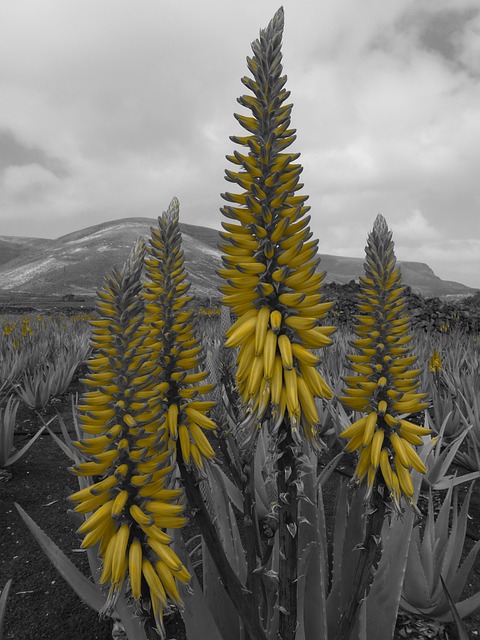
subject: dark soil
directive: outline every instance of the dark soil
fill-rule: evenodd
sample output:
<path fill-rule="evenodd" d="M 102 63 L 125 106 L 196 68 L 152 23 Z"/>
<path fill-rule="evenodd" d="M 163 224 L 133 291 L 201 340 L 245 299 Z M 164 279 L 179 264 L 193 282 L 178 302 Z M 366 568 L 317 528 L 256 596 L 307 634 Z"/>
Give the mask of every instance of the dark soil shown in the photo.
<path fill-rule="evenodd" d="M 27 454 L 10 468 L 13 477 L 7 482 L 0 482 L 0 590 L 10 577 L 13 582 L 8 602 L 3 640 L 51 640 L 67 638 L 71 640 L 111 640 L 112 621 L 99 620 L 97 613 L 88 608 L 56 571 L 29 532 L 14 507 L 14 502 L 18 502 L 48 535 L 85 574 L 90 575 L 86 553 L 80 549 L 80 538 L 75 532 L 76 527 L 66 512 L 70 505 L 65 498 L 78 489 L 76 478 L 67 471 L 71 463 L 50 436 L 43 434 Z M 18 432 L 14 445 L 20 449 L 41 422 L 31 411 L 21 408 L 18 415 Z M 472 498 L 467 542 L 469 549 L 480 534 L 480 496 L 477 489 Z M 47 417 L 55 414 L 55 409 L 60 411 L 68 425 L 72 425 L 70 411 L 70 393 L 55 404 L 51 404 L 45 412 Z M 183 626 L 179 618 L 167 619 L 167 638 L 185 640 Z M 416 628 L 413 623 L 400 634 L 400 628 L 395 638 L 434 638 L 423 631 L 422 622 Z M 469 578 L 467 596 L 480 590 L 480 557 Z M 331 514 L 337 488 L 337 479 L 333 478 L 326 489 L 325 498 L 328 519 Z M 470 639 L 479 637 L 480 614 L 466 621 Z M 446 625 L 444 634 L 436 637 L 453 639 L 459 638 L 453 625 Z M 51 425 L 58 431 L 58 422 Z M 76 391 L 75 383 L 69 391 Z"/>

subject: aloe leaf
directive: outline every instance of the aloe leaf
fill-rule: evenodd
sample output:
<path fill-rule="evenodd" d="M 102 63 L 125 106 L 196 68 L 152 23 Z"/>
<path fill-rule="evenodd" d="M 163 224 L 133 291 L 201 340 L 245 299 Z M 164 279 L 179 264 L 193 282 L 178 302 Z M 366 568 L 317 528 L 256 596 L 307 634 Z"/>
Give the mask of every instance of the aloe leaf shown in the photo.
<path fill-rule="evenodd" d="M 309 560 L 306 569 L 306 573 L 302 599 L 303 621 L 305 639 L 315 638 L 317 640 L 328 640 L 327 618 L 325 593 L 327 577 L 324 572 L 325 560 L 324 556 L 325 550 L 315 544 L 311 544 L 305 558 Z M 300 598 L 299 600 L 299 612 L 300 610 Z"/>
<path fill-rule="evenodd" d="M 228 496 L 231 501 L 240 512 L 243 512 L 243 497 L 241 492 L 235 484 L 229 479 L 221 468 L 216 465 L 212 464 L 212 468 L 214 467 L 216 472 L 220 474 L 224 483 Z"/>
<path fill-rule="evenodd" d="M 435 537 L 431 542 L 431 546 L 434 551 L 436 571 L 435 576 L 435 584 L 440 588 L 439 576 L 443 570 L 445 556 L 450 553 L 455 543 L 457 523 L 457 492 L 453 490 L 453 485 L 450 485 L 435 522 Z M 452 526 L 451 532 L 449 534 L 449 524 L 452 496 L 454 500 Z M 434 519 L 433 506 L 429 511 L 429 518 Z"/>
<path fill-rule="evenodd" d="M 448 590 L 442 577 L 440 576 L 441 583 L 451 611 L 453 619 L 456 624 L 459 635 L 459 640 L 469 640 L 468 638 L 467 631 L 465 627 L 453 600 Z"/>
<path fill-rule="evenodd" d="M 382 533 L 382 555 L 377 568 L 367 597 L 362 608 L 366 608 L 366 637 L 370 640 L 388 640 L 393 637 L 397 615 L 403 587 L 408 556 L 412 538 L 415 515 L 412 509 L 407 509 L 402 519 L 398 518 L 392 519 L 391 524 L 386 518 Z M 416 496 L 419 493 L 422 477 L 419 473 L 413 472 L 412 477 Z M 423 453 L 428 456 L 430 449 L 427 445 Z"/>
<path fill-rule="evenodd" d="M 480 471 L 477 471 L 457 477 L 452 476 L 448 476 L 437 482 L 432 486 L 433 489 L 439 491 L 448 489 L 451 486 L 455 487 L 465 482 L 468 482 L 480 478 Z"/>
<path fill-rule="evenodd" d="M 430 594 L 428 586 L 427 578 L 425 574 L 421 558 L 419 538 L 417 533 L 413 538 L 410 544 L 406 566 L 404 583 L 403 588 L 403 597 L 414 607 L 426 602 L 430 602 Z"/>
<path fill-rule="evenodd" d="M 340 587 L 342 563 L 343 546 L 347 524 L 347 483 L 342 483 L 338 492 L 335 510 L 333 537 L 332 570 L 331 588 L 327 600 L 327 610 L 328 626 L 329 630 L 334 629 L 340 615 Z"/>
<path fill-rule="evenodd" d="M 203 589 L 205 601 L 214 618 L 215 624 L 222 637 L 229 640 L 240 640 L 240 619 L 233 605 L 222 584 L 215 564 L 205 544 L 202 544 L 203 571 Z M 208 639 L 208 635 L 203 637 Z"/>
<path fill-rule="evenodd" d="M 18 451 L 7 459 L 4 465 L 6 467 L 11 465 L 23 456 L 34 443 L 40 436 L 44 432 L 45 427 L 41 427 L 33 437 Z"/>
<path fill-rule="evenodd" d="M 432 469 L 428 472 L 430 484 L 434 485 L 444 477 L 448 470 L 458 450 L 466 436 L 469 430 L 467 429 L 461 434 L 450 444 L 445 448 L 441 454 L 437 457 Z"/>
<path fill-rule="evenodd" d="M 336 582 L 332 584 L 332 589 L 327 600 L 327 614 L 329 634 L 333 634 L 341 614 L 344 610 L 351 591 L 359 558 L 359 545 L 363 544 L 365 532 L 364 503 L 365 487 L 359 487 L 354 492 L 348 510 L 340 504 L 338 505 L 341 509 L 339 523 L 335 522 L 334 545 L 334 556 L 339 564 L 336 574 Z M 344 483 L 345 489 L 339 491 L 339 499 L 344 501 L 348 505 L 346 497 L 346 483 Z M 344 528 L 343 535 L 339 533 L 340 526 Z M 338 541 L 340 545 L 337 550 L 337 535 L 339 535 Z"/>
<path fill-rule="evenodd" d="M 430 490 L 428 498 L 428 514 L 423 535 L 423 539 L 421 544 L 419 547 L 422 565 L 423 565 L 429 593 L 432 593 L 435 585 L 434 578 L 434 560 L 433 556 L 435 545 L 435 524 L 433 502 L 432 494 Z"/>
<path fill-rule="evenodd" d="M 2 591 L 0 598 L 0 640 L 2 640 L 3 636 L 4 618 L 5 620 L 7 601 L 12 582 L 12 579 L 9 579 L 5 585 Z"/>
<path fill-rule="evenodd" d="M 299 536 L 299 541 L 298 545 L 300 557 L 298 573 L 300 577 L 298 586 L 299 640 L 303 637 L 307 640 L 312 637 L 321 640 L 327 640 L 327 625 L 326 596 L 328 577 L 328 567 L 325 518 L 321 486 L 316 490 L 312 472 L 304 474 L 304 491 L 308 500 L 300 501 Z M 316 459 L 314 455 L 310 460 L 310 470 L 314 469 L 316 465 Z"/>
<path fill-rule="evenodd" d="M 470 616 L 477 612 L 480 608 L 480 591 L 478 593 L 472 596 L 461 602 L 457 603 L 456 607 L 459 614 L 461 618 L 465 618 Z"/>
<path fill-rule="evenodd" d="M 73 452 L 67 444 L 63 441 L 48 427 L 46 428 L 52 438 L 63 452 L 73 461 L 76 462 L 78 457 L 75 456 Z"/>
<path fill-rule="evenodd" d="M 457 504 L 454 505 L 452 526 L 449 543 L 444 559 L 444 563 L 441 572 L 441 574 L 446 576 L 447 582 L 456 574 L 459 566 L 462 554 L 466 533 L 469 506 L 474 484 L 472 483 L 466 495 L 459 515 L 457 515 Z"/>
<path fill-rule="evenodd" d="M 254 468 L 256 499 L 256 506 L 260 518 L 264 518 L 268 512 L 270 507 L 268 494 L 265 485 L 264 477 L 262 472 L 264 468 L 267 457 L 267 452 L 265 440 L 267 436 L 265 431 L 261 431 L 258 439 L 255 453 Z"/>
<path fill-rule="evenodd" d="M 354 628 L 351 636 L 352 640 L 370 640 L 367 636 L 367 619 L 366 600 L 364 600 L 359 610 L 357 621 Z"/>
<path fill-rule="evenodd" d="M 98 586 L 90 581 L 67 557 L 48 536 L 18 504 L 14 503 L 21 517 L 40 546 L 60 574 L 68 583 L 81 599 L 89 606 L 96 611 L 99 612 L 105 603 L 105 598 Z"/>
<path fill-rule="evenodd" d="M 184 622 L 187 634 L 189 640 L 226 640 L 221 634 L 215 622 L 213 615 L 197 579 L 194 571 L 180 531 L 179 529 L 173 530 L 174 550 L 192 576 L 189 591 L 184 585 L 179 583 L 180 594 L 184 604 L 184 609 L 182 612 L 182 618 Z"/>
<path fill-rule="evenodd" d="M 232 482 L 221 468 L 217 465 L 212 465 L 221 475 L 229 498 L 238 510 L 243 513 L 244 505 L 244 500 L 241 492 L 236 485 Z M 259 491 L 257 489 L 260 485 L 256 484 L 256 505 L 259 518 L 264 518 L 268 511 L 265 505 L 264 498 L 265 495 L 263 487 L 263 483 L 261 486 L 263 490 Z M 268 505 L 268 498 L 267 503 Z"/>
<path fill-rule="evenodd" d="M 318 476 L 317 481 L 321 486 L 324 486 L 338 465 L 338 464 L 344 455 L 344 451 L 342 451 L 333 458 L 322 470 Z"/>
<path fill-rule="evenodd" d="M 60 413 L 57 411 L 57 416 L 65 443 L 69 449 L 71 453 L 75 456 L 77 460 L 82 460 L 83 456 L 73 443 L 73 441 L 69 433 L 66 425 Z M 75 413 L 73 413 L 75 431 L 76 431 L 78 440 L 82 439 L 83 435 L 81 432 L 76 420 Z M 74 412 L 75 408 L 73 405 L 73 395 L 72 397 L 72 412 Z"/>
<path fill-rule="evenodd" d="M 237 523 L 232 510 L 227 490 L 220 470 L 216 465 L 212 465 L 211 470 L 213 477 L 211 484 L 212 497 L 215 504 L 216 523 L 224 546 L 225 552 L 230 562 L 236 569 L 241 580 L 245 581 L 247 569 L 240 536 Z M 239 548 L 242 549 L 242 553 L 239 554 Z"/>
<path fill-rule="evenodd" d="M 480 548 L 480 541 L 479 539 L 472 548 L 463 562 L 460 568 L 453 578 L 449 582 L 450 592 L 453 598 L 458 601 L 460 597 L 469 574 L 474 564 Z"/>
<path fill-rule="evenodd" d="M 209 470 L 211 475 L 210 480 L 211 496 L 214 503 L 214 511 L 217 517 L 215 522 L 226 554 L 230 563 L 237 573 L 240 579 L 245 582 L 247 569 L 237 523 L 231 505 L 227 490 L 220 470 L 216 465 L 212 465 Z M 203 573 L 204 595 L 213 613 L 218 629 L 223 636 L 232 640 L 240 640 L 240 619 L 230 599 L 226 593 L 221 582 L 215 565 L 205 544 L 203 544 Z"/>

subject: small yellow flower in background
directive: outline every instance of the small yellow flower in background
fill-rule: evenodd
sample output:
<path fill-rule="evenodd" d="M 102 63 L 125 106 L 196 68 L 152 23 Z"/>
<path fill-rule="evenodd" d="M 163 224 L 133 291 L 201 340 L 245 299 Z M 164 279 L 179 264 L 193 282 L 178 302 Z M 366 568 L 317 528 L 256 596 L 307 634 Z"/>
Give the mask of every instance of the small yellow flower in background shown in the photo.
<path fill-rule="evenodd" d="M 180 602 L 175 580 L 188 583 L 190 576 L 170 546 L 171 539 L 164 529 L 184 527 L 183 489 L 173 489 L 169 486 L 172 469 L 172 453 L 168 446 L 169 438 L 164 418 L 159 414 L 157 396 L 165 387 L 158 384 L 156 354 L 150 345 L 151 333 L 145 322 L 144 302 L 141 293 L 141 275 L 145 246 L 139 243 L 122 271 L 115 269 L 105 280 L 104 287 L 98 291 L 97 307 L 99 319 L 91 322 L 93 355 L 88 362 L 88 374 L 84 382 L 88 389 L 82 396 L 78 411 L 82 430 L 91 436 L 79 441 L 76 445 L 88 461 L 76 464 L 72 470 L 76 475 L 96 478 L 94 483 L 69 496 L 77 504 L 75 511 L 89 515 L 79 529 L 85 536 L 81 547 L 90 547 L 98 543 L 102 566 L 100 582 L 111 584 L 103 614 L 111 616 L 127 576 L 130 592 L 142 611 L 148 610 L 151 603 L 158 632 L 164 638 L 163 607 L 169 601 Z M 151 597 L 144 602 L 142 598 L 149 591 Z"/>
<path fill-rule="evenodd" d="M 214 452 L 204 431 L 216 430 L 216 424 L 206 415 L 216 402 L 204 400 L 202 396 L 212 391 L 214 385 L 202 382 L 209 375 L 202 367 L 204 357 L 201 344 L 195 333 L 195 310 L 188 306 L 192 299 L 187 293 L 190 287 L 186 277 L 179 220 L 179 202 L 175 197 L 158 221 L 158 227 L 151 230 L 152 234 L 145 262 L 147 277 L 144 287 L 144 297 L 146 301 L 146 322 L 150 332 L 148 343 L 153 349 L 154 359 L 158 366 L 157 372 L 159 388 L 158 400 L 161 416 L 161 427 L 168 435 L 168 446 L 175 455 L 181 455 L 184 462 L 203 470 L 205 459 L 213 459 Z"/>
<path fill-rule="evenodd" d="M 395 508 L 400 512 L 402 495 L 412 504 L 414 493 L 410 472 L 412 468 L 423 474 L 427 471 L 414 446 L 422 444 L 421 437 L 431 431 L 402 418 L 402 414 L 418 412 L 429 406 L 422 401 L 426 394 L 417 393 L 419 369 L 411 368 L 417 359 L 411 353 L 410 321 L 405 311 L 407 305 L 403 295 L 400 272 L 397 266 L 392 237 L 384 218 L 378 215 L 368 239 L 366 248 L 365 277 L 360 277 L 361 289 L 359 299 L 357 321 L 354 331 L 358 338 L 352 343 L 359 353 L 347 356 L 355 375 L 345 377 L 344 396 L 338 398 L 347 408 L 366 414 L 341 433 L 341 437 L 349 440 L 346 450 L 359 452 L 359 458 L 355 475 L 357 482 L 367 482 L 369 497 L 377 479 L 387 486 Z"/>
<path fill-rule="evenodd" d="M 431 356 L 429 362 L 429 371 L 433 374 L 438 374 L 442 372 L 443 367 L 441 358 L 438 350 L 434 348 Z"/>
<path fill-rule="evenodd" d="M 292 435 L 298 445 L 302 440 L 299 429 L 313 445 L 317 444 L 318 415 L 314 398 L 332 398 L 332 392 L 317 370 L 320 358 L 312 351 L 330 345 L 334 327 L 320 325 L 331 305 L 322 301 L 321 286 L 324 274 L 318 272 L 317 240 L 312 240 L 306 195 L 299 195 L 302 166 L 297 161 L 301 154 L 285 151 L 295 141 L 295 130 L 290 128 L 291 105 L 287 101 L 291 93 L 285 89 L 286 76 L 282 75 L 281 41 L 283 28 L 283 11 L 279 10 L 268 27 L 252 45 L 253 57 L 246 60 L 253 78 L 243 77 L 242 82 L 252 94 L 239 97 L 238 102 L 252 113 L 248 116 L 235 114 L 236 119 L 249 135 L 231 137 L 232 141 L 245 149 L 226 157 L 236 168 L 226 171 L 226 180 L 240 186 L 241 192 L 221 194 L 230 204 L 220 209 L 231 222 L 224 222 L 223 244 L 219 245 L 224 266 L 218 273 L 227 282 L 221 288 L 223 304 L 231 308 L 237 319 L 227 333 L 227 347 L 238 348 L 236 382 L 249 415 L 244 425 L 256 426 L 270 414 L 278 426 L 288 416 Z"/>

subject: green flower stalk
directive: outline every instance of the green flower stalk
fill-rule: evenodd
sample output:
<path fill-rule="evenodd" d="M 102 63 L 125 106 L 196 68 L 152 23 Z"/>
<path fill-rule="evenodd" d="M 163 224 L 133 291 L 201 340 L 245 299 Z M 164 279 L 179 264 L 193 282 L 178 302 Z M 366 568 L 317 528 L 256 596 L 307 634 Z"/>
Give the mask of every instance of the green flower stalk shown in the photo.
<path fill-rule="evenodd" d="M 402 496 L 412 505 L 414 493 L 410 472 L 412 468 L 421 473 L 426 473 L 424 464 L 416 452 L 415 446 L 422 444 L 422 437 L 431 431 L 404 419 L 402 414 L 418 412 L 429 406 L 421 401 L 426 394 L 417 392 L 419 369 L 412 369 L 417 357 L 411 355 L 410 323 L 403 294 L 400 271 L 396 264 L 392 235 L 383 217 L 378 215 L 368 239 L 366 248 L 365 277 L 360 277 L 361 287 L 358 309 L 361 314 L 356 316 L 358 323 L 354 330 L 358 337 L 353 343 L 359 354 L 348 356 L 354 375 L 343 378 L 347 385 L 340 401 L 349 408 L 366 414 L 342 432 L 340 437 L 349 439 L 346 450 L 360 452 L 355 477 L 359 483 L 367 482 L 367 496 L 371 495 L 377 475 L 387 487 L 395 508 L 400 512 Z"/>
<path fill-rule="evenodd" d="M 155 352 L 152 348 L 150 328 L 145 325 L 145 313 L 140 280 L 145 247 L 141 242 L 135 249 L 122 271 L 114 269 L 98 292 L 97 308 L 100 318 L 91 322 L 93 330 L 91 344 L 95 352 L 88 362 L 88 374 L 84 382 L 88 390 L 82 396 L 78 409 L 81 429 L 91 436 L 77 442 L 77 446 L 88 461 L 77 464 L 71 469 L 76 475 L 94 478 L 93 483 L 69 497 L 77 504 L 75 511 L 89 515 L 78 530 L 85 536 L 81 547 L 89 547 L 98 544 L 103 566 L 100 582 L 110 584 L 103 615 L 111 615 L 128 576 L 130 594 L 144 613 L 152 608 L 157 630 L 164 637 L 163 608 L 170 601 L 181 604 L 176 582 L 189 583 L 189 574 L 170 546 L 172 540 L 164 529 L 184 527 L 183 489 L 171 489 L 168 484 L 172 470 L 172 453 L 168 445 L 169 436 L 158 407 L 158 395 L 167 390 L 165 384 L 158 381 Z"/>
<path fill-rule="evenodd" d="M 181 234 L 179 224 L 179 201 L 174 197 L 168 208 L 158 220 L 158 228 L 151 228 L 151 237 L 145 262 L 147 278 L 143 295 L 146 302 L 146 324 L 150 330 L 150 341 L 158 368 L 157 378 L 163 391 L 158 398 L 160 405 L 160 428 L 164 430 L 168 439 L 167 448 L 173 452 L 175 458 L 181 452 L 182 460 L 187 464 L 191 464 L 200 470 L 204 469 L 204 461 L 214 458 L 214 452 L 204 432 L 216 429 L 216 424 L 206 415 L 216 402 L 202 400 L 202 396 L 212 391 L 215 385 L 203 383 L 209 372 L 201 369 L 204 358 L 201 344 L 195 333 L 195 318 L 193 308 L 187 308 L 193 297 L 187 295 L 190 284 L 185 280 L 187 275 L 184 265 Z"/>
<path fill-rule="evenodd" d="M 244 77 L 241 82 L 254 94 L 241 96 L 237 101 L 252 112 L 250 116 L 235 114 L 236 119 L 249 135 L 231 137 L 231 141 L 247 149 L 226 157 L 236 168 L 226 171 L 226 179 L 240 187 L 242 193 L 226 193 L 221 196 L 230 203 L 220 211 L 233 222 L 222 223 L 225 231 L 221 234 L 225 242 L 220 245 L 224 267 L 218 274 L 227 282 L 221 289 L 224 304 L 230 307 L 237 319 L 227 333 L 227 347 L 239 347 L 236 378 L 239 391 L 250 414 L 250 424 L 255 425 L 270 411 L 278 426 L 288 414 L 293 437 L 298 444 L 302 441 L 299 428 L 312 444 L 317 444 L 318 415 L 314 397 L 331 398 L 333 393 L 318 372 L 319 358 L 312 351 L 329 345 L 334 328 L 320 324 L 332 304 L 322 302 L 320 287 L 324 274 L 316 272 L 320 261 L 317 252 L 318 241 L 311 239 L 306 195 L 300 195 L 302 166 L 296 162 L 300 154 L 285 151 L 295 140 L 295 130 L 289 128 L 292 105 L 287 103 L 290 92 L 285 90 L 286 76 L 282 75 L 281 45 L 284 20 L 281 8 L 252 45 L 253 57 L 246 60 L 253 78 Z"/>

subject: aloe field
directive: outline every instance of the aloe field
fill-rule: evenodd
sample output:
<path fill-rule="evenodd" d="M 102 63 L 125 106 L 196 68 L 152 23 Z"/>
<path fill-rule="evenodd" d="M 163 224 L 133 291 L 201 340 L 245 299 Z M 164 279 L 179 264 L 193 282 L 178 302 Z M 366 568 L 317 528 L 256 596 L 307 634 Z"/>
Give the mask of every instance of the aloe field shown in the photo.
<path fill-rule="evenodd" d="M 59 575 L 13 508 L 14 501 L 21 505 L 86 576 L 91 571 L 73 520 L 66 512 L 71 506 L 66 498 L 76 490 L 77 481 L 68 471 L 71 460 L 49 433 L 44 431 L 24 456 L 4 468 L 12 479 L 0 484 L 2 503 L 2 579 L 13 579 L 5 619 L 4 638 L 34 637 L 111 638 L 112 621 L 99 619 Z M 9 423 L 8 412 L 14 411 L 14 440 L 10 454 L 17 452 L 51 420 L 50 428 L 63 442 L 62 421 L 70 437 L 75 438 L 71 401 L 82 388 L 79 378 L 85 371 L 83 363 L 88 356 L 89 318 L 84 316 L 52 316 L 36 317 L 8 314 L 1 318 L 3 358 L 12 364 L 2 376 L 2 427 L 4 434 Z M 448 331 L 417 332 L 413 337 L 424 389 L 430 399 L 424 419 L 439 442 L 429 455 L 419 506 L 426 519 L 429 511 L 429 490 L 432 496 L 433 512 L 437 518 L 450 485 L 457 484 L 461 505 L 474 481 L 467 479 L 478 471 L 477 455 L 480 427 L 477 396 L 480 354 L 478 336 L 452 330 Z M 400 601 L 396 637 L 458 637 L 452 622 L 416 612 L 423 597 L 425 612 L 429 605 L 426 595 L 417 585 L 414 562 L 407 566 L 406 579 L 413 605 Z M 219 306 L 199 308 L 197 319 L 197 328 L 212 371 L 216 371 L 224 354 L 223 323 L 227 321 Z M 319 470 L 325 469 L 344 448 L 339 435 L 350 418 L 333 399 L 321 407 L 322 435 L 326 448 L 319 453 Z M 340 394 L 342 376 L 348 375 L 346 354 L 353 336 L 349 327 L 337 331 L 334 343 L 323 355 L 322 372 L 336 394 Z M 322 485 L 328 530 L 332 536 L 335 525 L 335 496 L 339 490 L 351 493 L 345 481 L 354 473 L 355 454 L 344 451 L 334 471 Z M 477 489 L 473 489 L 465 527 L 450 544 L 463 550 L 463 556 L 474 547 L 480 523 L 480 502 Z M 78 355 L 79 344 L 87 346 L 78 362 L 70 362 L 73 373 L 65 389 L 52 391 L 58 341 L 56 337 L 61 329 L 63 351 Z M 480 563 L 476 557 L 465 580 L 464 600 L 480 590 Z M 185 638 L 181 617 L 177 614 L 166 618 L 168 637 Z M 480 622 L 478 611 L 464 620 L 472 638 Z M 227 471 L 220 441 L 212 438 L 219 466 Z M 201 555 L 198 550 L 192 557 L 199 579 L 203 578 Z M 184 537 L 186 542 L 199 534 L 193 518 Z M 37 392 L 26 395 L 25 380 L 37 379 Z M 446 549 L 450 530 L 437 533 Z M 424 564 L 428 563 L 428 548 L 419 544 Z M 262 493 L 264 518 L 269 510 L 268 497 Z M 38 616 L 42 621 L 42 632 L 38 635 Z M 422 526 L 419 527 L 417 544 L 422 540 Z M 438 576 L 435 587 L 438 594 L 440 586 Z M 61 366 L 70 369 L 63 357 Z"/>
<path fill-rule="evenodd" d="M 247 135 L 235 135 L 225 180 L 238 191 L 222 193 L 224 222 L 218 245 L 222 258 L 218 296 L 205 305 L 192 291 L 182 245 L 180 201 L 174 196 L 146 237 L 138 239 L 124 263 L 105 273 L 92 314 L 5 315 L 0 318 L 0 440 L 1 554 L 0 639 L 19 638 L 229 640 L 398 640 L 402 638 L 474 639 L 480 626 L 480 499 L 477 484 L 480 473 L 480 340 L 477 318 L 454 311 L 442 323 L 414 323 L 390 228 L 381 214 L 366 231 L 364 271 L 348 311 L 328 297 L 302 184 L 300 154 L 286 151 L 295 138 L 282 63 L 283 9 L 279 10 L 254 42 L 242 83 L 250 93 L 237 100 L 251 114 L 234 116 Z"/>

